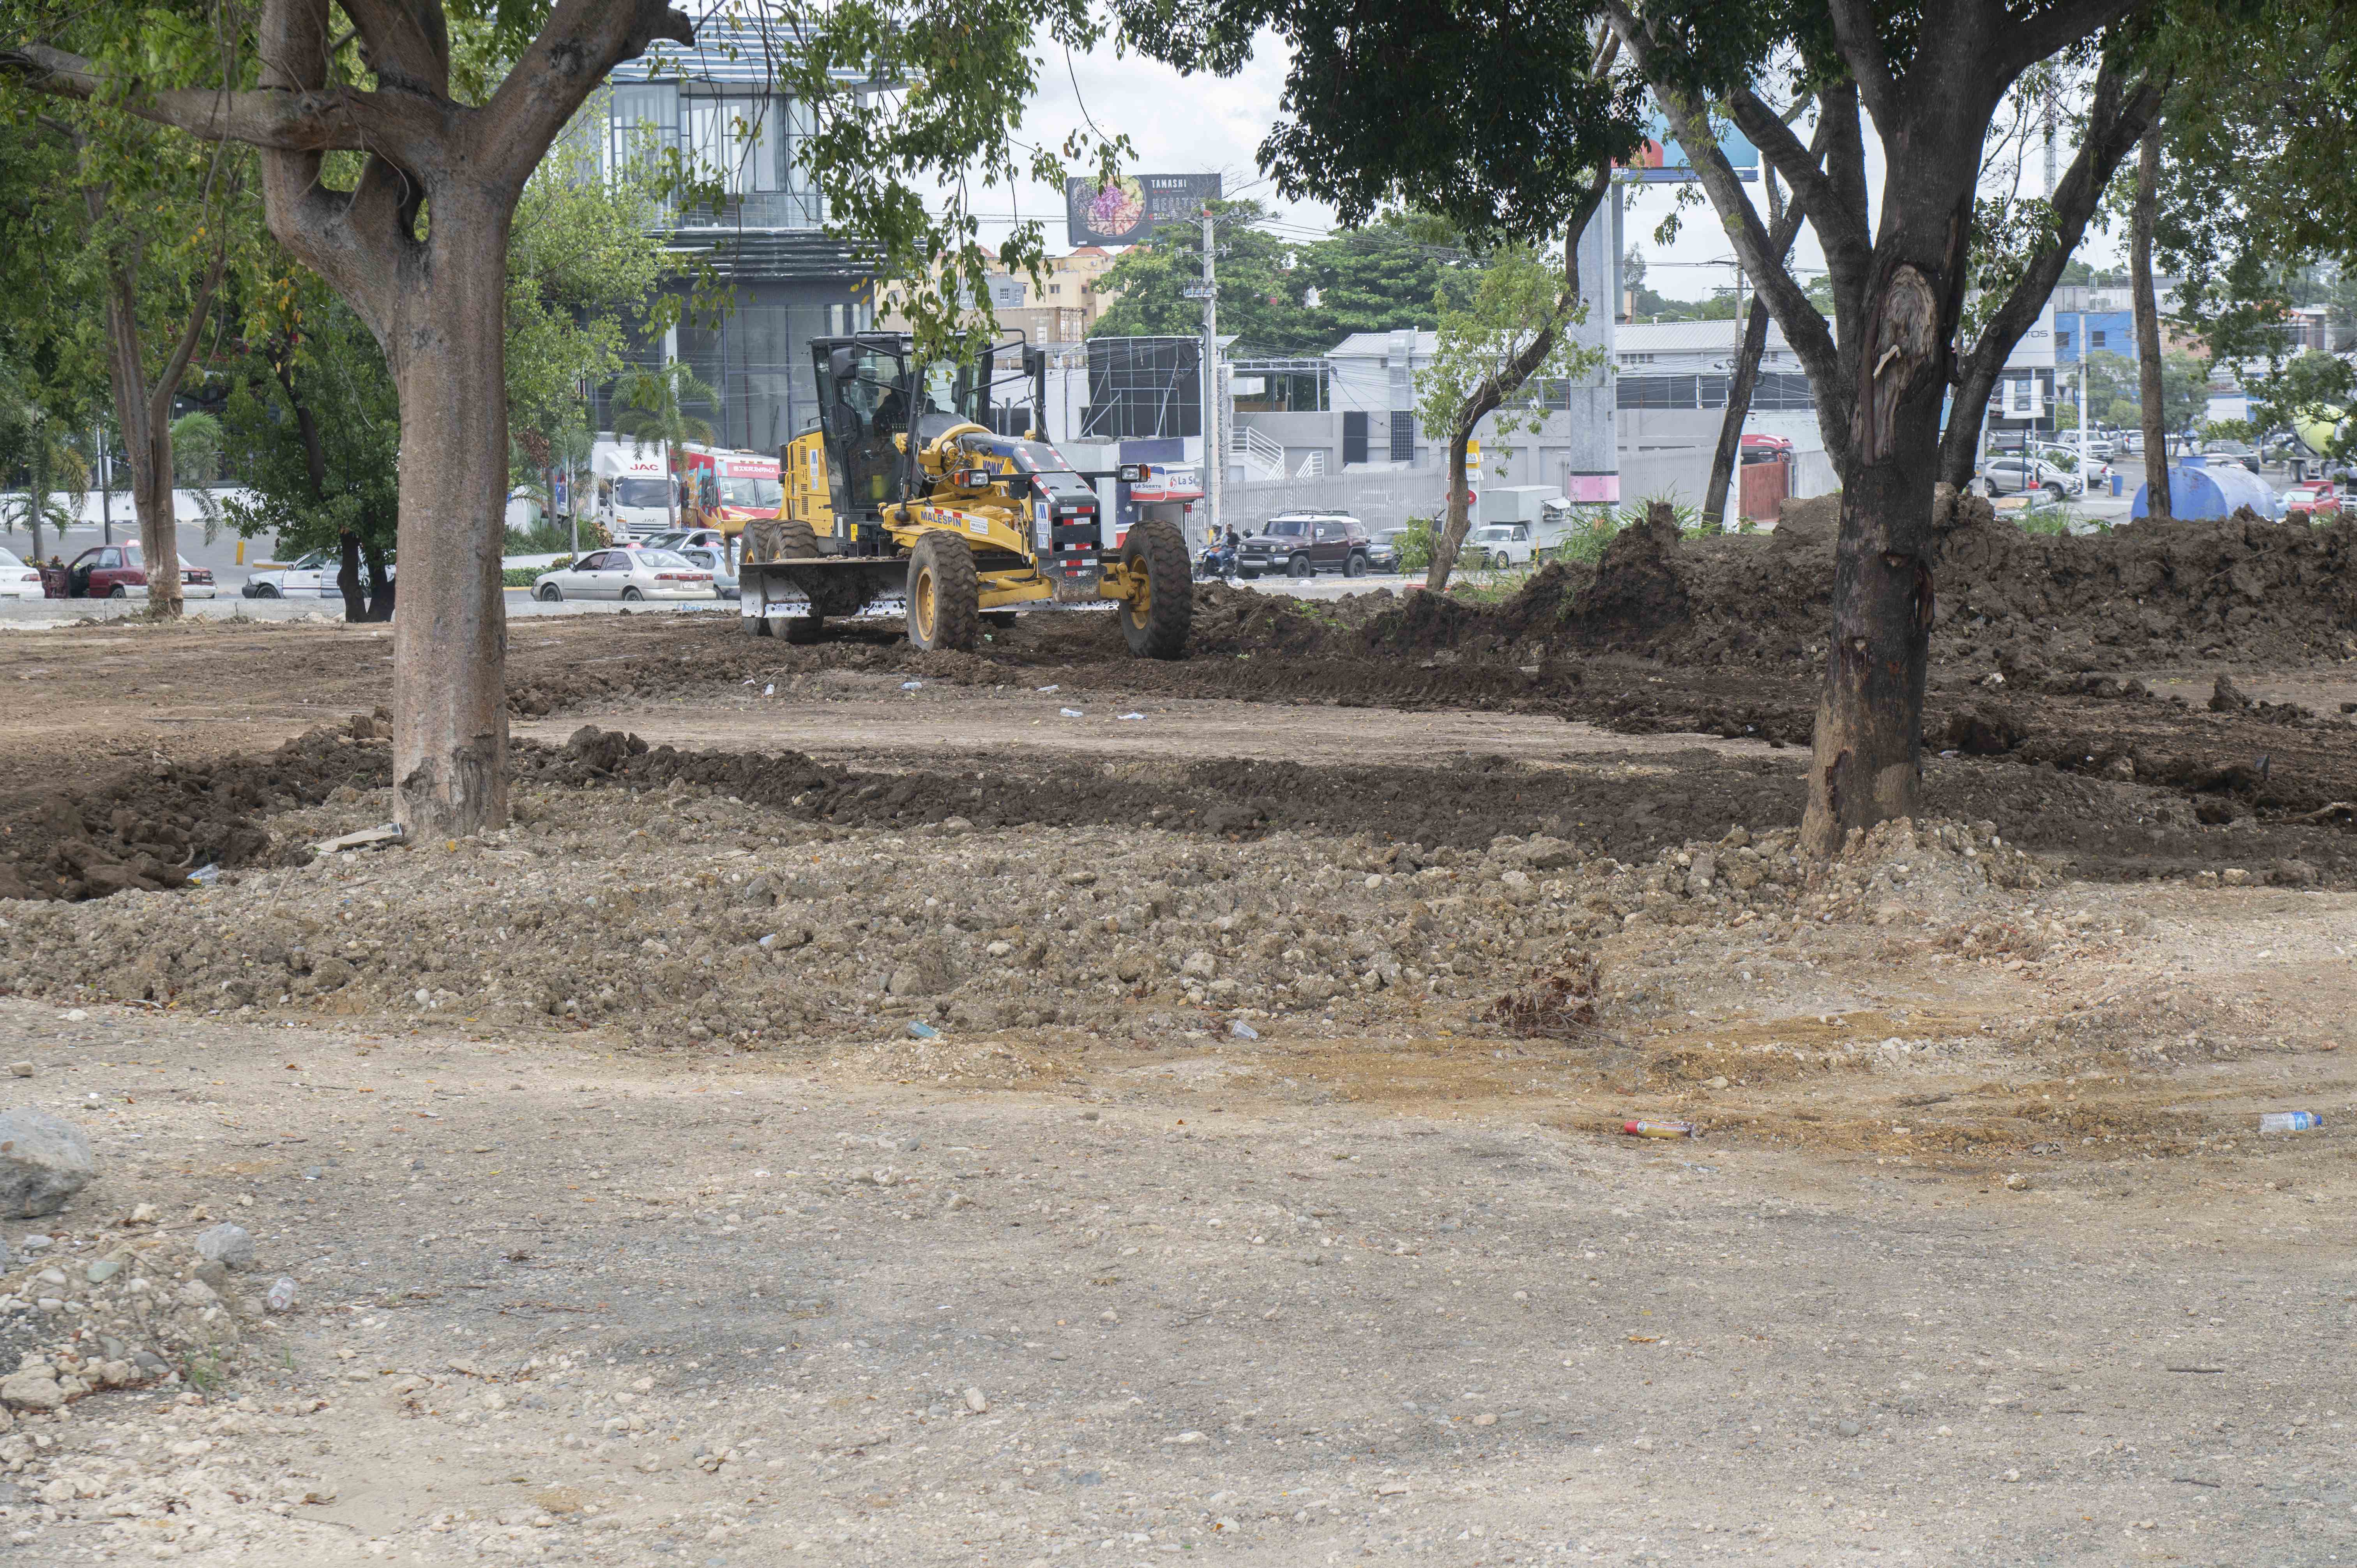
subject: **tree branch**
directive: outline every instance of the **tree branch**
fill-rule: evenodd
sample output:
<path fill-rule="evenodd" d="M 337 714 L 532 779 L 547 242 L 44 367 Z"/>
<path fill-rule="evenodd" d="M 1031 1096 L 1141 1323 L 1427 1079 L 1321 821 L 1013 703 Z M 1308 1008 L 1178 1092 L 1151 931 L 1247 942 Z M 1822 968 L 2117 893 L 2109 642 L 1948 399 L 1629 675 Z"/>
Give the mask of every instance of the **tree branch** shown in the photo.
<path fill-rule="evenodd" d="M 226 267 L 226 224 L 221 225 L 221 242 L 217 246 L 201 285 L 197 289 L 186 327 L 164 365 L 155 386 L 147 392 L 151 419 L 159 424 L 168 423 L 170 409 L 201 333 Z"/>
<path fill-rule="evenodd" d="M 133 81 L 120 102 L 134 115 L 209 140 L 234 140 L 264 148 L 296 151 L 363 150 L 404 141 L 412 128 L 419 128 L 420 102 L 382 93 L 337 87 L 297 92 L 263 89 L 233 91 L 194 89 L 143 91 Z M 37 43 L 0 52 L 0 71 L 14 74 L 29 89 L 80 101 L 97 97 L 110 86 L 105 70 L 87 59 Z"/>
<path fill-rule="evenodd" d="M 1898 91 L 1879 35 L 1875 7 L 1866 0 L 1826 0 L 1837 48 L 1849 67 L 1852 81 L 1867 112 L 1886 132 L 1895 130 L 1899 114 Z M 1945 7 L 1934 7 L 1928 16 Z"/>
<path fill-rule="evenodd" d="M 2007 19 L 1992 69 L 1996 81 L 2010 82 L 2025 70 L 2117 21 L 2140 6 L 2146 0 L 2058 0 L 2043 11 L 2021 20 Z"/>
<path fill-rule="evenodd" d="M 1819 404 L 1819 424 L 1836 466 L 1846 463 L 1855 385 L 1841 375 L 1841 359 L 1833 333 L 1780 255 L 1698 107 L 1672 84 L 1663 57 L 1669 47 L 1657 41 L 1623 0 L 1606 0 L 1607 14 L 1641 74 L 1650 81 L 1743 264 L 1809 378 Z"/>
<path fill-rule="evenodd" d="M 658 38 L 690 47 L 695 41 L 691 19 L 662 0 L 558 0 L 544 27 L 479 113 L 475 146 L 481 164 L 502 172 L 519 191 L 556 135 L 589 93 L 617 64 L 640 55 Z"/>
<path fill-rule="evenodd" d="M 2113 61 L 2107 59 L 2099 70 L 2093 89 L 2087 130 L 2078 152 L 2055 188 L 2052 228 L 2028 261 L 2018 280 L 1958 364 L 1953 413 L 1943 437 L 1938 462 L 1939 478 L 1961 489 L 1971 478 L 1987 402 L 2017 342 L 2036 320 L 2083 234 L 2111 177 L 2156 118 L 2168 83 L 2158 77 L 2145 77 L 2130 88 Z"/>
<path fill-rule="evenodd" d="M 1738 89 L 1730 98 L 1730 107 L 1738 127 L 1759 146 L 1792 189 L 1796 200 L 1809 209 L 1809 220 L 1827 255 L 1830 269 L 1836 250 L 1862 272 L 1871 262 L 1872 242 L 1864 202 L 1853 204 L 1842 186 L 1826 170 L 1827 155 L 1834 142 L 1829 124 L 1833 116 L 1821 112 L 1813 145 L 1804 148 L 1787 124 L 1748 89 Z M 1848 134 L 1857 135 L 1854 113 Z"/>
<path fill-rule="evenodd" d="M 338 0 L 360 38 L 362 60 L 384 89 L 447 101 L 449 94 L 449 43 L 446 16 L 438 0 Z"/>

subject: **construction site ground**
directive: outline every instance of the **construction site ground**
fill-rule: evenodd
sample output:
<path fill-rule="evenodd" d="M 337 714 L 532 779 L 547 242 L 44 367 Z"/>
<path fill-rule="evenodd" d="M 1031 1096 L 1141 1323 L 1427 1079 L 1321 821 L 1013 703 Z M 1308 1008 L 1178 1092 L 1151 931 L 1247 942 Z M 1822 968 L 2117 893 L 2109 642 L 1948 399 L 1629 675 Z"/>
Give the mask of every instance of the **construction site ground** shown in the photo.
<path fill-rule="evenodd" d="M 880 625 L 801 648 L 709 618 L 615 616 L 520 623 L 510 638 L 517 822 L 488 839 L 311 857 L 299 847 L 388 817 L 389 633 L 319 623 L 62 628 L 0 637 L 0 849 L 66 831 L 115 854 L 220 832 L 229 873 L 206 888 L 0 905 L 0 1053 L 14 1096 L 83 1125 L 101 1173 L 61 1216 L 0 1224 L 16 1261 L 0 1291 L 149 1231 L 245 1224 L 257 1255 L 230 1281 L 239 1343 L 167 1383 L 93 1394 L 0 1434 L 7 1562 L 1038 1564 L 1657 1563 L 2313 1564 L 2357 1559 L 2350 945 L 2357 938 L 2351 669 L 2338 658 L 2144 646 L 2084 677 L 2010 647 L 1934 660 L 1924 817 L 1817 871 L 1792 858 L 1816 683 L 1811 657 L 1705 661 L 1483 631 L 1340 653 L 1371 607 L 1323 619 L 1211 589 L 1189 660 L 1135 664 L 1103 617 L 1035 618 L 970 655 L 915 655 Z M 1627 1137 L 1629 1118 L 1693 1121 L 1697 1140 Z M 2262 1136 L 2261 1113 L 2316 1111 L 2318 1131 Z"/>

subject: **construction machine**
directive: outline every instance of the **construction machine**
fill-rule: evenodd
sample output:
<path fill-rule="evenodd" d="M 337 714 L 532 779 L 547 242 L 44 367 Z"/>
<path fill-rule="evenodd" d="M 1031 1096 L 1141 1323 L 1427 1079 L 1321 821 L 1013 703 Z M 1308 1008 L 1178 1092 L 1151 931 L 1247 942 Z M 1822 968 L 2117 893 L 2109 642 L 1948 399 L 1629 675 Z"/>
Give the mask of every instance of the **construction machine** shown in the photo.
<path fill-rule="evenodd" d="M 826 618 L 856 615 L 877 598 L 905 593 L 908 637 L 918 649 L 972 649 L 986 619 L 1005 625 L 1017 610 L 1112 609 L 1135 656 L 1182 658 L 1191 617 L 1191 577 L 1184 536 L 1168 521 L 1140 522 L 1114 549 L 1103 544 L 1098 496 L 1044 436 L 1045 355 L 1023 342 L 992 345 L 968 362 L 920 362 L 907 335 L 871 333 L 812 341 L 821 424 L 780 448 L 784 500 L 778 518 L 747 524 L 739 611 L 755 635 L 771 635 L 781 621 L 789 641 L 813 641 Z M 1028 392 L 1028 406 L 1001 400 L 1010 382 Z"/>

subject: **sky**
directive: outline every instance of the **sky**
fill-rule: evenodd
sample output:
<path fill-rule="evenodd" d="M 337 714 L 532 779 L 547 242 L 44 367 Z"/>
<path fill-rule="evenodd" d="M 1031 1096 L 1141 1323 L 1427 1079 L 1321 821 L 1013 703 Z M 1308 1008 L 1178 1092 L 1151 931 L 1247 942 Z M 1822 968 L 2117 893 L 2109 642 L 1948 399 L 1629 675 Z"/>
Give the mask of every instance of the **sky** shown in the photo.
<path fill-rule="evenodd" d="M 1060 147 L 1069 132 L 1091 128 L 1130 137 L 1135 154 L 1124 167 L 1135 173 L 1222 173 L 1226 195 L 1257 197 L 1272 210 L 1271 231 L 1288 239 L 1308 239 L 1332 231 L 1335 214 L 1320 202 L 1285 200 L 1258 168 L 1257 148 L 1275 118 L 1288 55 L 1280 38 L 1264 32 L 1250 64 L 1234 78 L 1183 77 L 1171 68 L 1136 55 L 1120 56 L 1110 40 L 1067 60 L 1061 48 L 1049 48 L 1021 134 L 1024 140 Z M 1643 251 L 1648 267 L 1646 285 L 1667 298 L 1698 299 L 1734 281 L 1732 251 L 1706 203 L 1686 207 L 1677 238 L 1666 247 L 1654 241 L 1654 229 L 1676 209 L 1675 187 L 1631 187 L 1623 234 Z M 995 241 L 1018 214 L 1047 219 L 1046 240 L 1051 254 L 1067 249 L 1061 190 L 1027 182 L 1002 204 L 977 201 L 977 209 L 1000 220 L 985 227 L 985 238 Z M 2096 265 L 2118 265 L 2126 237 L 2091 231 L 2079 255 Z M 1792 261 L 1804 277 L 1824 264 L 1812 234 L 1804 225 Z M 1878 198 L 1883 163 L 1869 124 L 1867 152 L 1869 190 Z M 2066 166 L 2073 149 L 2065 145 L 2057 155 Z"/>

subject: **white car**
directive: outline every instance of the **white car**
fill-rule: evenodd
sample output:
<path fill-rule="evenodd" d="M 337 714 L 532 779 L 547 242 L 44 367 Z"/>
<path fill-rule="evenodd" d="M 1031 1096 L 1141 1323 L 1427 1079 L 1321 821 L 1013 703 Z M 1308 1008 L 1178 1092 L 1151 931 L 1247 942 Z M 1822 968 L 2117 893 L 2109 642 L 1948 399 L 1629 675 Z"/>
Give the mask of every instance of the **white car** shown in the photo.
<path fill-rule="evenodd" d="M 544 602 L 558 602 L 568 598 L 636 601 L 673 601 L 717 598 L 712 571 L 700 569 L 675 552 L 651 549 L 608 548 L 588 553 L 573 566 L 544 574 L 534 581 L 534 597 Z"/>
<path fill-rule="evenodd" d="M 1462 554 L 1469 564 L 1495 568 L 1531 563 L 1534 557 L 1534 545 L 1530 526 L 1526 523 L 1500 523 L 1476 527 L 1469 536 Z"/>
<path fill-rule="evenodd" d="M 287 564 L 258 563 L 242 591 L 242 596 L 253 598 L 308 597 L 337 594 L 335 582 L 341 564 L 339 556 L 326 551 L 314 550 Z"/>
<path fill-rule="evenodd" d="M 2035 457 L 2010 456 L 1991 458 L 1979 478 L 1983 492 L 1992 498 L 2041 492 L 2052 502 L 2059 502 L 2071 496 L 2084 494 L 2085 486 L 2078 475 Z"/>
<path fill-rule="evenodd" d="M 0 599 L 40 599 L 46 596 L 44 582 L 40 573 L 6 549 L 0 547 Z"/>

